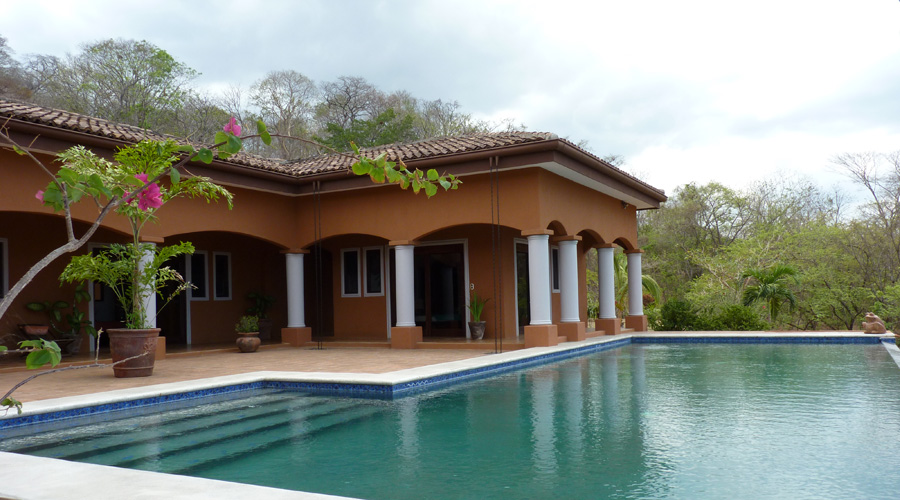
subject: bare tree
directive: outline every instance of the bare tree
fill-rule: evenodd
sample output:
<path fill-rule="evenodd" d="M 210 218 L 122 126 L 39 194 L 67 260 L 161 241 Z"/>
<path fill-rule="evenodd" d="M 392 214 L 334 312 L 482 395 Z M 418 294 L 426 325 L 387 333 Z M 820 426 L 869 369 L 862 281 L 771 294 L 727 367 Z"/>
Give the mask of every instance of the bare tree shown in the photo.
<path fill-rule="evenodd" d="M 309 138 L 314 108 L 319 96 L 318 88 L 312 80 L 300 73 L 292 70 L 270 72 L 250 88 L 250 102 L 258 108 L 260 118 L 268 124 L 271 131 L 275 134 L 291 137 Z M 305 142 L 278 139 L 276 145 L 280 157 L 286 159 L 296 159 L 309 154 L 309 145 Z M 230 100 L 240 99 L 240 94 L 232 91 Z"/>

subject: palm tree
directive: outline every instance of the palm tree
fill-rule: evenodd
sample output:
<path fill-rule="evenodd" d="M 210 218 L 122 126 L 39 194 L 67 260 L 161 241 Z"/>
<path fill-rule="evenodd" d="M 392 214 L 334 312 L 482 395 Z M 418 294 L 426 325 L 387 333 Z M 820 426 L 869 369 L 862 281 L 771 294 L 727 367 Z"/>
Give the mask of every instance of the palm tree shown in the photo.
<path fill-rule="evenodd" d="M 624 318 L 628 310 L 628 282 L 627 259 L 626 253 L 614 253 L 614 268 L 615 300 L 617 309 L 621 312 L 620 317 Z M 654 300 L 654 304 L 658 304 L 661 300 L 661 288 L 657 282 L 649 275 L 641 274 L 642 288 L 642 293 L 649 294 Z"/>
<path fill-rule="evenodd" d="M 741 274 L 741 278 L 744 282 L 745 288 L 743 294 L 743 305 L 749 306 L 758 301 L 763 301 L 768 303 L 770 315 L 770 320 L 775 323 L 782 304 L 787 301 L 791 312 L 796 308 L 796 299 L 793 293 L 787 286 L 788 281 L 797 282 L 796 277 L 797 271 L 792 267 L 778 264 L 766 270 L 750 269 Z"/>

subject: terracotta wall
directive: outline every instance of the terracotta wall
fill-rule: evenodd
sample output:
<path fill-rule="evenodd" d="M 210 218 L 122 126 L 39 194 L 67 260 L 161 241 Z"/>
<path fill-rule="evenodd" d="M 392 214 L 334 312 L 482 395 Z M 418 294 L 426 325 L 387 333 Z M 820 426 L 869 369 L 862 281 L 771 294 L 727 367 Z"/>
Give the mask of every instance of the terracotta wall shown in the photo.
<path fill-rule="evenodd" d="M 64 244 L 66 240 L 64 220 L 60 216 L 29 213 L 0 211 L 0 238 L 8 239 L 8 279 L 10 288 L 35 264 L 52 250 Z M 58 277 L 73 254 L 67 254 L 54 261 L 34 278 L 11 305 L 7 313 L 0 321 L 0 335 L 4 336 L 13 335 L 4 344 L 9 345 L 14 338 L 19 323 L 48 324 L 46 315 L 29 311 L 24 305 L 30 302 L 63 300 L 72 303 L 75 285 L 61 284 Z M 108 243 L 125 242 L 125 236 L 102 228 L 96 234 L 94 240 Z M 83 234 L 86 225 L 78 223 L 75 228 L 77 234 Z M 90 248 L 86 245 L 75 254 L 86 254 Z M 81 309 L 87 313 L 87 304 L 82 304 Z"/>
<path fill-rule="evenodd" d="M 231 342 L 235 338 L 234 325 L 253 303 L 246 296 L 251 292 L 258 292 L 275 297 L 276 301 L 269 313 L 273 326 L 273 336 L 278 339 L 281 328 L 287 325 L 286 269 L 285 258 L 274 245 L 252 238 L 223 232 L 204 232 L 174 236 L 164 243 L 171 244 L 180 241 L 191 241 L 197 251 L 208 251 L 207 268 L 209 298 L 205 300 L 191 300 L 191 320 L 192 343 L 196 345 Z M 213 287 L 214 257 L 215 252 L 231 253 L 232 291 L 231 300 L 215 300 Z"/>

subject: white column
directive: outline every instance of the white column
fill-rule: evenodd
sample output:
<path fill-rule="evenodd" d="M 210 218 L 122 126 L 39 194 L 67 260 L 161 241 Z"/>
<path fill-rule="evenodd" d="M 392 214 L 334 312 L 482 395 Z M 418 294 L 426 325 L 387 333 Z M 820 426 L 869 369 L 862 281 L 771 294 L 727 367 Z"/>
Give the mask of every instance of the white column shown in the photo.
<path fill-rule="evenodd" d="M 562 322 L 576 322 L 580 321 L 580 311 L 578 285 L 577 240 L 563 240 L 559 242 L 559 256 L 561 319 Z"/>
<path fill-rule="evenodd" d="M 300 253 L 287 253 L 286 258 L 287 290 L 288 322 L 288 328 L 305 328 L 304 282 L 304 254 Z"/>
<path fill-rule="evenodd" d="M 639 316 L 643 315 L 643 290 L 642 279 L 641 256 L 643 254 L 639 251 L 627 253 L 628 289 L 629 305 L 629 315 L 634 316 Z"/>
<path fill-rule="evenodd" d="M 529 277 L 529 288 L 531 325 L 552 325 L 549 247 L 549 235 L 545 234 L 527 235 L 528 245 Z"/>
<path fill-rule="evenodd" d="M 599 319 L 616 319 L 615 302 L 614 257 L 614 247 L 600 247 L 598 253 Z"/>
<path fill-rule="evenodd" d="M 156 317 L 157 313 L 156 308 L 156 301 L 155 284 L 152 283 L 147 287 L 142 286 L 139 292 L 146 321 L 143 327 L 150 328 L 157 328 Z M 141 246 L 142 253 L 139 263 L 140 272 L 143 273 L 146 266 L 151 263 L 155 255 L 156 244 L 143 242 Z"/>
<path fill-rule="evenodd" d="M 415 327 L 414 262 L 414 245 L 399 245 L 394 247 L 395 251 L 395 278 L 397 323 L 397 327 Z"/>

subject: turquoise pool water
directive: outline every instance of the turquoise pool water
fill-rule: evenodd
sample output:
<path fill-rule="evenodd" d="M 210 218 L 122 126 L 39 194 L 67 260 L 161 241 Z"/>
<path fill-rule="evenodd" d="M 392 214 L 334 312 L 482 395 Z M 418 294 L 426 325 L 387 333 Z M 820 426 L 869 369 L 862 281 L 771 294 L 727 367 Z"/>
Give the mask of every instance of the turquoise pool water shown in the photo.
<path fill-rule="evenodd" d="M 472 498 L 842 498 L 897 498 L 900 480 L 892 470 L 900 445 L 900 370 L 881 345 L 752 345 L 634 344 L 621 348 L 392 401 L 340 398 L 267 391 L 232 401 L 3 440 L 0 448 L 9 451 L 371 499 Z"/>

